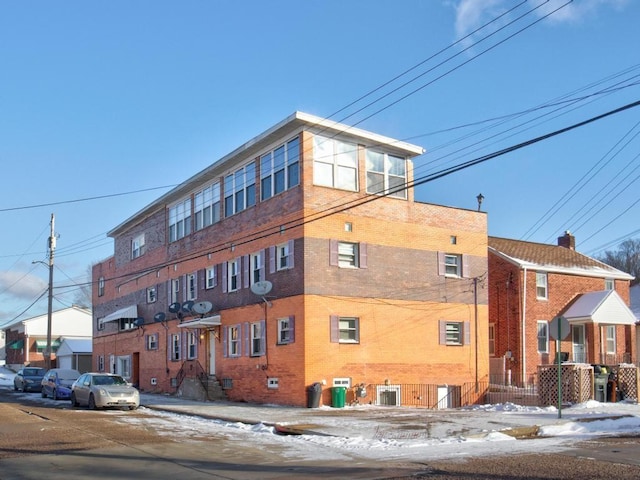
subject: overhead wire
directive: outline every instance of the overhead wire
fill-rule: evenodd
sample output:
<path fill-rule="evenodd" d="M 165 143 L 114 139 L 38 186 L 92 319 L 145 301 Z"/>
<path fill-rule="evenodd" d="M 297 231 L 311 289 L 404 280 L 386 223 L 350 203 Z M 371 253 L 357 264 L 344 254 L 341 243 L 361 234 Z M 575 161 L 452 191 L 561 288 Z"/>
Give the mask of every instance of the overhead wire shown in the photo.
<path fill-rule="evenodd" d="M 633 126 L 609 149 L 610 150 L 595 163 L 547 210 L 523 235 L 523 239 L 527 240 L 543 225 L 549 221 L 561 208 L 565 204 L 572 199 L 602 171 L 616 157 L 613 154 L 607 161 L 607 157 L 640 125 L 639 121 Z M 637 132 L 627 143 L 627 144 L 639 134 Z"/>
<path fill-rule="evenodd" d="M 239 246 L 272 236 L 280 235 L 282 226 L 288 229 L 300 227 L 338 213 L 362 206 L 407 188 L 414 188 L 419 185 L 438 179 L 520 149 L 562 134 L 608 117 L 639 106 L 640 101 L 636 101 L 614 109 L 568 126 L 491 153 L 419 178 L 379 195 L 370 195 L 347 202 L 341 206 L 324 210 L 283 222 L 277 226 L 255 231 L 250 234 L 234 237 L 216 245 L 209 245 L 202 250 L 132 272 L 105 279 L 109 281 L 130 278 L 150 273 L 174 264 L 186 262 L 228 249 L 230 245 Z"/>
<path fill-rule="evenodd" d="M 572 3 L 571 2 L 567 2 L 567 3 L 563 5 L 564 6 L 560 8 L 562 8 L 568 4 L 568 3 Z M 340 112 L 344 110 L 345 109 L 342 109 L 337 112 Z M 383 110 L 384 110 L 383 108 L 382 110 L 381 110 L 375 113 L 378 113 Z M 169 188 L 167 187 L 157 187 L 160 188 Z M 392 106 L 390 105 L 384 108 L 386 109 L 387 108 L 390 106 Z M 95 197 L 98 198 L 105 198 L 103 197 Z M 420 88 L 425 88 L 423 87 L 427 85 L 425 85 L 422 87 Z M 554 10 L 554 12 L 556 11 L 558 10 Z M 401 99 L 397 101 L 403 100 Z M 394 102 L 394 104 L 396 103 L 398 102 Z M 407 97 L 402 97 L 405 98 Z M 369 118 L 371 117 L 366 117 Z M 528 28 L 527 26 L 526 28 Z M 459 68 L 458 66 L 457 68 Z M 351 208 L 350 206 L 349 208 Z M 0 211 L 2 211 L 1 209 Z M 547 16 L 548 16 L 548 15 L 547 14 Z M 535 22 L 534 21 L 534 23 L 535 23 Z M 523 30 L 524 30 L 524 29 L 523 28 Z M 495 46 L 494 45 L 494 47 L 495 47 Z M 492 48 L 493 48 L 493 47 L 492 46 Z M 486 52 L 486 51 L 485 50 L 485 52 Z M 484 52 L 483 51 L 483 53 L 484 53 Z M 417 91 L 417 90 L 416 89 L 416 91 Z M 415 91 L 414 92 L 415 94 Z M 346 107 L 345 106 L 345 108 L 346 108 Z M 465 166 L 465 168 L 466 168 L 466 167 Z M 456 169 L 456 171 L 457 171 L 457 170 Z"/>

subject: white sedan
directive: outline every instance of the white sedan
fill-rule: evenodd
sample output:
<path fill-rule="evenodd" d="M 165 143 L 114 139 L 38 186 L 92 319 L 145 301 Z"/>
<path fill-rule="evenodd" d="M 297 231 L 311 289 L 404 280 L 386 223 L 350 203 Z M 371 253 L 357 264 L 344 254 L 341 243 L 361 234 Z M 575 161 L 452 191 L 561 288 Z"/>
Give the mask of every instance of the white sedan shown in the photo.
<path fill-rule="evenodd" d="M 74 407 L 85 405 L 92 409 L 112 407 L 127 408 L 133 410 L 139 407 L 140 403 L 140 398 L 139 391 L 119 375 L 106 373 L 85 373 L 78 378 L 73 384 L 71 388 L 71 402 Z"/>

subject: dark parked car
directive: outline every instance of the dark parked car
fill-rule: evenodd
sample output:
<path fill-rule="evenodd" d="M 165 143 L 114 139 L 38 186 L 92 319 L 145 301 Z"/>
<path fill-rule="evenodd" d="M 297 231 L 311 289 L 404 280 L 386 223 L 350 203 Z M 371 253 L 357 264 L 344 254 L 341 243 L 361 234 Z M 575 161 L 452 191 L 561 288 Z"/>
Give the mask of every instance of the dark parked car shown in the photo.
<path fill-rule="evenodd" d="M 14 391 L 33 392 L 41 392 L 41 383 L 46 371 L 46 369 L 38 367 L 24 367 L 18 371 L 14 378 Z"/>
<path fill-rule="evenodd" d="M 50 397 L 55 400 L 62 399 L 70 399 L 71 389 L 73 382 L 81 375 L 78 370 L 72 369 L 55 368 L 48 371 L 45 375 L 42 381 L 42 388 L 41 392 L 42 398 Z"/>
<path fill-rule="evenodd" d="M 139 391 L 119 375 L 104 373 L 84 373 L 72 384 L 71 400 L 72 406 L 75 407 L 82 405 L 86 405 L 91 409 L 113 407 L 128 408 L 131 410 L 138 408 L 140 401 Z"/>

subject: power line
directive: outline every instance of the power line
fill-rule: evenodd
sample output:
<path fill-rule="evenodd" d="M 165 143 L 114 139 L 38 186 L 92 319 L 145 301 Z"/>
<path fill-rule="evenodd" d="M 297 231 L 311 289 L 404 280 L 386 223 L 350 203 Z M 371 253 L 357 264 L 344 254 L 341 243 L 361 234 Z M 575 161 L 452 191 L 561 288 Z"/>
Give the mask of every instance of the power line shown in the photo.
<path fill-rule="evenodd" d="M 636 101 L 568 126 L 500 150 L 414 180 L 380 195 L 370 195 L 366 197 L 362 197 L 335 207 L 331 207 L 314 213 L 305 217 L 298 217 L 291 220 L 285 220 L 277 226 L 257 231 L 250 234 L 230 239 L 220 244 L 211 246 L 183 257 L 151 266 L 141 270 L 110 278 L 105 280 L 111 281 L 121 279 L 128 279 L 150 273 L 174 264 L 192 260 L 227 249 L 231 245 L 239 246 L 274 235 L 280 235 L 282 227 L 289 228 L 297 228 L 309 223 L 361 206 L 409 188 L 414 188 L 419 185 L 444 177 L 465 169 L 534 144 L 568 132 L 583 126 L 636 107 L 640 105 L 640 101 Z"/>
<path fill-rule="evenodd" d="M 161 189 L 173 188 L 177 185 L 165 185 L 167 186 L 153 187 L 133 191 L 89 197 L 46 203 L 15 207 L 4 208 L 0 208 L 0 212 L 14 211 L 19 210 L 31 209 L 66 204 L 77 203 L 86 201 L 117 197 L 146 192 Z"/>
<path fill-rule="evenodd" d="M 531 237 L 542 225 L 550 220 L 559 210 L 564 203 L 561 203 L 571 200 L 583 188 L 606 166 L 615 158 L 615 155 L 605 162 L 607 157 L 616 147 L 640 125 L 640 121 L 636 125 L 626 132 L 621 139 L 572 186 L 566 191 L 556 203 L 545 212 L 523 236 L 525 240 Z M 633 138 L 639 134 L 637 132 Z M 594 169 L 600 165 L 597 170 Z"/>

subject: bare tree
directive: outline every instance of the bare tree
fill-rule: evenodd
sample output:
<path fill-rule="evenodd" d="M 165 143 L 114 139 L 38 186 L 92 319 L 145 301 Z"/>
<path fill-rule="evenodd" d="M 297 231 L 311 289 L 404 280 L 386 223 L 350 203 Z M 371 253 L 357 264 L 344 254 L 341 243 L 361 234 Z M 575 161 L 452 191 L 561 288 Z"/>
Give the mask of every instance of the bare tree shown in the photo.
<path fill-rule="evenodd" d="M 90 265 L 87 269 L 87 274 L 86 281 L 79 284 L 79 288 L 76 292 L 74 299 L 74 304 L 82 306 L 87 308 L 91 308 L 92 304 L 92 287 L 91 283 L 92 279 L 92 266 Z"/>
<path fill-rule="evenodd" d="M 616 251 L 605 251 L 602 256 L 597 257 L 597 259 L 611 266 L 634 276 L 636 278 L 630 283 L 633 285 L 640 283 L 640 239 L 629 239 L 621 243 Z"/>

